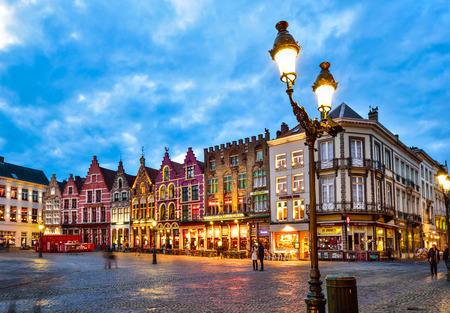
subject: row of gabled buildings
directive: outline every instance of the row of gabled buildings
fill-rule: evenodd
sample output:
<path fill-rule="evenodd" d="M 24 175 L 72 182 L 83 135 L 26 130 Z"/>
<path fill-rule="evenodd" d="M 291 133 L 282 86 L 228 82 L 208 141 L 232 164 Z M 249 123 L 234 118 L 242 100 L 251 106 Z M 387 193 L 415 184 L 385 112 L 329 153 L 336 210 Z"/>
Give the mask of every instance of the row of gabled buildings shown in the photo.
<path fill-rule="evenodd" d="M 190 147 L 182 164 L 172 161 L 167 150 L 158 170 L 146 166 L 144 156 L 140 160 L 140 166 L 136 176 L 126 175 L 121 161 L 116 171 L 101 168 L 95 156 L 85 178 L 71 175 L 67 182 L 58 183 L 54 175 L 42 199 L 44 212 L 42 217 L 47 233 L 80 234 L 84 241 L 102 246 L 115 245 L 183 249 L 188 244 L 193 249 L 215 249 L 248 250 L 253 242 L 263 242 L 273 253 L 292 254 L 300 258 L 307 258 L 309 253 L 309 174 L 304 131 L 298 126 L 290 129 L 284 122 L 273 141 L 268 133 L 204 149 L 203 162 L 199 161 Z M 402 257 L 411 257 L 419 247 L 428 247 L 434 243 L 442 246 L 445 241 L 446 222 L 443 190 L 437 185 L 436 176 L 439 164 L 423 150 L 405 145 L 378 121 L 378 109 L 371 109 L 368 119 L 363 118 L 343 102 L 329 115 L 346 129 L 335 138 L 324 136 L 317 141 L 315 154 L 318 222 L 319 256 L 324 259 L 350 259 L 364 260 L 382 257 L 388 251 Z"/>

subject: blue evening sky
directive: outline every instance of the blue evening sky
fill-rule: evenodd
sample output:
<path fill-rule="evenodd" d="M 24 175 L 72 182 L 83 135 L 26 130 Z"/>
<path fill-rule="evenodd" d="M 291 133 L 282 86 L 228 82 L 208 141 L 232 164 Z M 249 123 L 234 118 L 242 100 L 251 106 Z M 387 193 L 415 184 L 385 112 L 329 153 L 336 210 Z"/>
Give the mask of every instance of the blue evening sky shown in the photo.
<path fill-rule="evenodd" d="M 318 116 L 315 97 L 311 89 L 322 61 L 330 61 L 331 71 L 339 85 L 333 101 L 333 107 L 345 102 L 365 118 L 370 107 L 379 106 L 379 121 L 408 146 L 418 146 L 439 162 L 450 161 L 450 122 L 447 116 L 450 102 L 450 6 L 448 1 L 308 1 L 222 1 L 202 0 L 132 1 L 104 0 L 42 1 L 36 0 L 0 1 L 0 154 L 8 162 L 44 170 L 48 177 L 54 172 L 59 180 L 66 179 L 70 173 L 85 176 L 93 155 L 97 155 L 101 166 L 115 170 L 121 156 L 127 173 L 136 174 L 143 145 L 148 166 L 159 168 L 167 146 L 173 159 L 180 161 L 190 145 L 202 161 L 204 148 L 263 133 L 268 128 L 273 139 L 283 120 L 292 128 L 296 123 L 275 63 L 268 55 L 277 32 L 274 26 L 280 20 L 288 20 L 290 32 L 302 47 L 297 64 L 298 77 L 294 97 L 311 115 Z"/>

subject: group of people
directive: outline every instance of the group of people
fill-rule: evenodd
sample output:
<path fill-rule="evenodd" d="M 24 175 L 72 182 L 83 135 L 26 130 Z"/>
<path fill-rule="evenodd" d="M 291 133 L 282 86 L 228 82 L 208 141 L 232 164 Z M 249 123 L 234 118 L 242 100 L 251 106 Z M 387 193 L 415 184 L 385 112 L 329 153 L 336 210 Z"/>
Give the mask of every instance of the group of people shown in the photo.
<path fill-rule="evenodd" d="M 440 261 L 440 252 L 437 248 L 435 244 L 434 244 L 430 250 L 429 249 L 427 257 L 429 264 L 430 262 L 431 275 L 437 275 L 437 265 Z M 449 255 L 448 244 L 447 242 L 444 246 L 445 249 L 443 253 L 443 259 L 445 263 L 446 266 L 448 266 L 448 261 Z"/>
<path fill-rule="evenodd" d="M 258 258 L 260 262 L 260 271 L 263 271 L 264 269 L 264 263 L 263 263 L 265 255 L 265 250 L 262 243 L 261 242 L 258 246 L 258 243 L 255 243 L 251 250 L 251 257 L 253 264 L 253 270 L 256 271 L 258 270 Z"/>

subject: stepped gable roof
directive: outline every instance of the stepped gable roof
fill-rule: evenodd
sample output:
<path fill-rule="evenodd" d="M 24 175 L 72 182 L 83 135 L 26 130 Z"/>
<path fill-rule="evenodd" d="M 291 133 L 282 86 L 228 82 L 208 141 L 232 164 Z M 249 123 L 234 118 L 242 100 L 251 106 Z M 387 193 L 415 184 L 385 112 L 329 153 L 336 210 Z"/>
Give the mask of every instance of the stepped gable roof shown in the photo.
<path fill-rule="evenodd" d="M 329 117 L 333 119 L 340 118 L 347 118 L 364 119 L 346 104 L 347 103 L 342 102 L 342 103 L 328 114 Z"/>
<path fill-rule="evenodd" d="M 145 169 L 147 173 L 151 180 L 152 184 L 154 184 L 156 180 L 159 173 L 159 170 L 154 169 L 149 167 L 145 167 Z"/>
<path fill-rule="evenodd" d="M 105 180 L 105 183 L 110 191 L 113 185 L 116 174 L 116 171 L 111 170 L 101 167 L 100 168 L 100 169 L 102 173 Z"/>
<path fill-rule="evenodd" d="M 47 186 L 50 182 L 42 170 L 38 170 L 20 166 L 9 163 L 4 162 L 0 162 L 0 176 L 4 177 L 33 183 Z"/>

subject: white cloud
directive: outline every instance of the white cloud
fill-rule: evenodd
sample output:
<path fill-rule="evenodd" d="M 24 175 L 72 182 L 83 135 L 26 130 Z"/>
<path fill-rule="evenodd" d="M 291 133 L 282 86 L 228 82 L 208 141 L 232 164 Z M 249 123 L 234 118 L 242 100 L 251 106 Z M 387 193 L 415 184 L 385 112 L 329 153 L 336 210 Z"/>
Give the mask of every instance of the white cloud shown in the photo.
<path fill-rule="evenodd" d="M 175 157 L 171 157 L 171 160 L 178 163 L 183 163 L 186 155 L 186 153 L 182 153 L 180 154 Z"/>
<path fill-rule="evenodd" d="M 182 82 L 174 85 L 174 88 L 175 92 L 183 92 L 187 90 L 192 89 L 194 86 L 194 84 L 192 80 L 184 82 Z"/>
<path fill-rule="evenodd" d="M 86 6 L 85 2 L 82 0 L 75 0 L 74 5 L 80 8 L 85 8 Z"/>
<path fill-rule="evenodd" d="M 7 7 L 6 4 L 0 4 L 0 50 L 5 50 L 8 46 L 20 43 L 20 41 L 14 33 L 12 33 L 11 28 L 16 22 L 14 15 L 13 7 Z"/>

